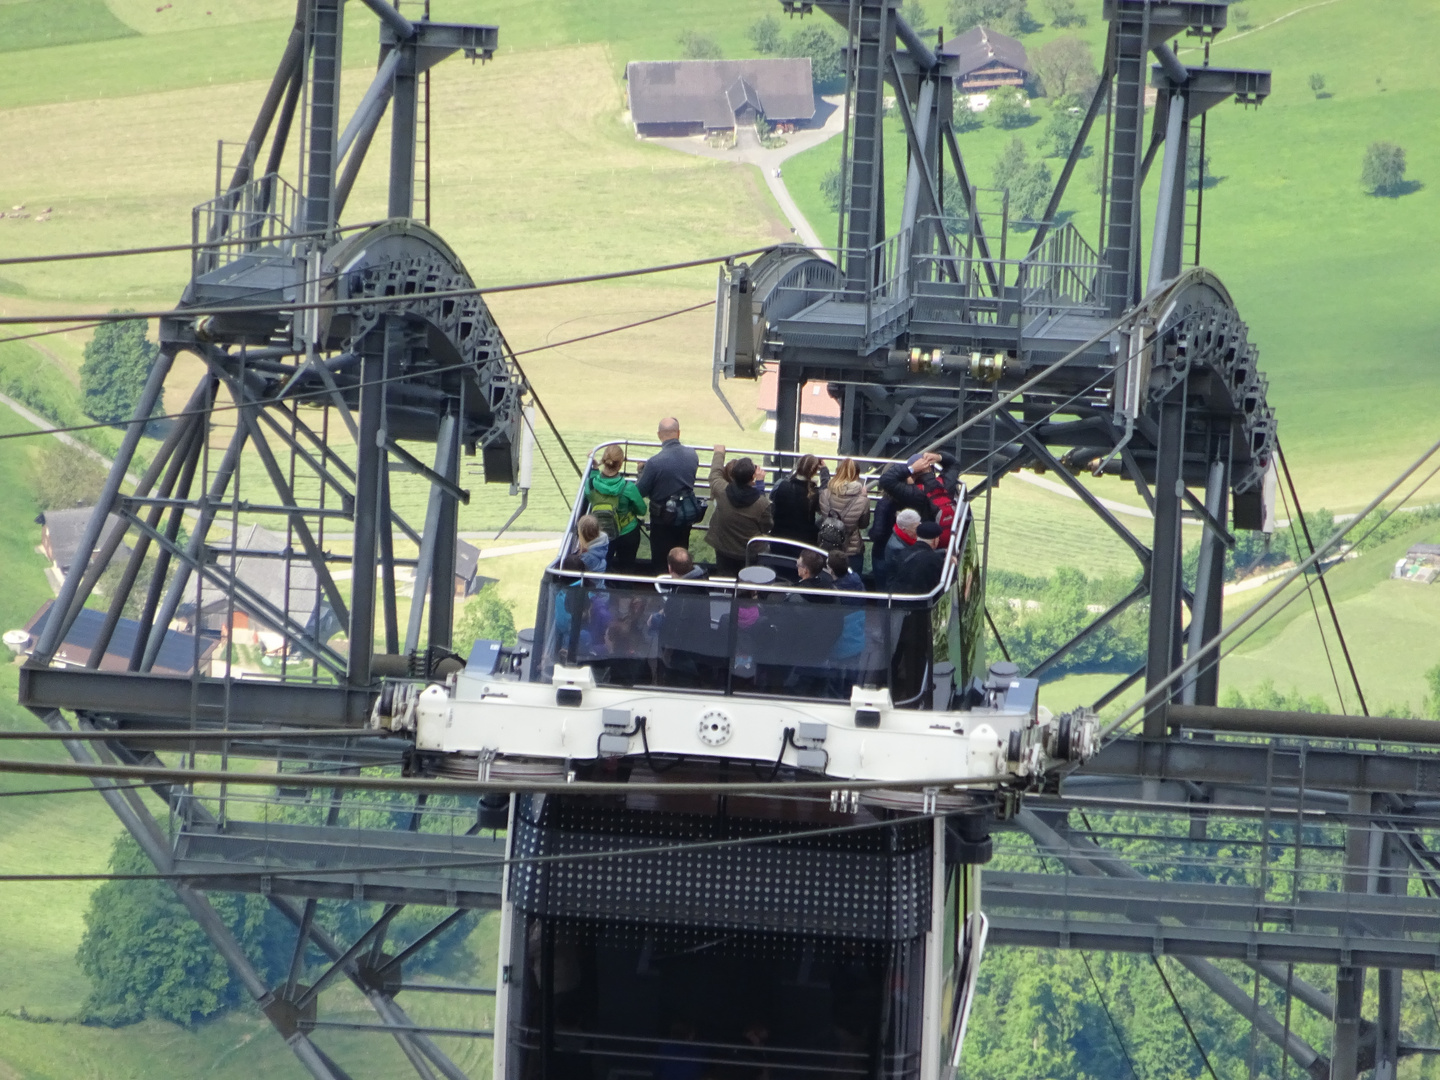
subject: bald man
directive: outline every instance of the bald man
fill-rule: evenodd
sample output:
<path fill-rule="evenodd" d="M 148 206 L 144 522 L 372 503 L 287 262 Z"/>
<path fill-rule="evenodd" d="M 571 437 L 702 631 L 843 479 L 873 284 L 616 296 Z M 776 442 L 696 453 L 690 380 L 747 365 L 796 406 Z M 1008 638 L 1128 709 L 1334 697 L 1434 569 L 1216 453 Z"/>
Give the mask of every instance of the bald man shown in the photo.
<path fill-rule="evenodd" d="M 643 464 L 638 480 L 639 491 L 650 503 L 650 531 L 652 571 L 657 576 L 667 571 L 667 554 L 677 546 L 688 550 L 692 521 L 682 525 L 676 522 L 675 504 L 688 495 L 692 496 L 698 465 L 697 452 L 681 444 L 679 421 L 672 416 L 660 420 L 657 433 L 662 446 Z"/>

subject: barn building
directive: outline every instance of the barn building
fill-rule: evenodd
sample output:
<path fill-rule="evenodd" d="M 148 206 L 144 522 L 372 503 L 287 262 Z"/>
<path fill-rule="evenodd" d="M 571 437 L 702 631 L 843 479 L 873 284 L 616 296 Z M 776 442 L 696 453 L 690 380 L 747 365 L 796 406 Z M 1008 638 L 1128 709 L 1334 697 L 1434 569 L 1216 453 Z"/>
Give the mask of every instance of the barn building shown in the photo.
<path fill-rule="evenodd" d="M 683 136 L 732 131 L 753 124 L 759 115 L 772 124 L 809 122 L 816 112 L 810 59 L 806 58 L 764 58 L 739 60 L 696 60 L 628 63 L 626 75 L 631 116 L 637 134 L 644 136 Z"/>

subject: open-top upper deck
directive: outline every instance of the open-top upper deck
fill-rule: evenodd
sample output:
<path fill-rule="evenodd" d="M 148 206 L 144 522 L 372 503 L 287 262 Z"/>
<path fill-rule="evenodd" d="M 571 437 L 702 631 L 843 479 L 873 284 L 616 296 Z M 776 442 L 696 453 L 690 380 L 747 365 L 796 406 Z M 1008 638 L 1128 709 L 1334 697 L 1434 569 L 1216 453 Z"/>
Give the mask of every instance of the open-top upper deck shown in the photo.
<path fill-rule="evenodd" d="M 588 572 L 561 568 L 577 543 L 576 525 L 587 508 L 583 479 L 560 555 L 544 573 L 535 627 L 530 680 L 550 682 L 557 666 L 590 667 L 597 685 L 671 687 L 725 694 L 753 694 L 849 701 L 853 688 L 886 689 L 897 707 L 948 708 L 953 690 L 965 687 L 978 671 L 982 609 L 978 602 L 979 554 L 962 486 L 938 584 L 923 594 L 806 587 L 798 581 L 797 555 L 822 548 L 794 540 L 757 535 L 747 546 L 747 565 L 767 566 L 775 572 L 774 584 L 760 584 L 714 573 L 695 581 L 635 572 Z M 895 460 L 854 458 L 872 503 L 880 499 L 878 476 Z M 802 454 L 736 450 L 728 454 L 770 461 L 782 475 Z M 710 498 L 708 448 L 694 447 L 701 459 L 695 482 L 696 497 Z M 635 452 L 652 453 L 656 442 L 623 442 L 628 478 L 639 476 Z M 842 458 L 827 455 L 821 461 L 835 467 Z"/>

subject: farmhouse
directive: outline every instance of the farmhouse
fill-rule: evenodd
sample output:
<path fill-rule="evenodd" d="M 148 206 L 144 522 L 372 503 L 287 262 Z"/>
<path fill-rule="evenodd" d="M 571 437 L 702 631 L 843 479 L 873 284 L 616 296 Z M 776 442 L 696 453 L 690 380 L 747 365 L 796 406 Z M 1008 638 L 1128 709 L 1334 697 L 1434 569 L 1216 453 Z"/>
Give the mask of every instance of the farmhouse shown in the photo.
<path fill-rule="evenodd" d="M 940 53 L 958 58 L 958 69 L 955 73 L 962 91 L 976 93 L 992 90 L 1005 86 L 1023 87 L 1031 73 L 1025 48 L 1018 40 L 984 27 L 977 27 L 951 39 L 941 46 Z"/>
<path fill-rule="evenodd" d="M 631 115 L 637 134 L 645 136 L 681 136 L 732 131 L 753 123 L 761 115 L 770 123 L 804 123 L 816 114 L 810 59 L 806 58 L 765 58 L 740 60 L 701 60 L 628 63 L 626 75 Z"/>

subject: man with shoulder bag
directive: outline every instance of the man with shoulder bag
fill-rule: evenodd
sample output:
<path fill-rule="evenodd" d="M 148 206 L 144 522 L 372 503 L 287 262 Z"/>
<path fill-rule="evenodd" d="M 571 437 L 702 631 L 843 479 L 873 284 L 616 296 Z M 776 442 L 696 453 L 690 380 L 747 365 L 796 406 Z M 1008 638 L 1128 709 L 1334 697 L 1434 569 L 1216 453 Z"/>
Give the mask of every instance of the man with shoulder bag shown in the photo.
<path fill-rule="evenodd" d="M 676 418 L 665 418 L 660 422 L 657 434 L 662 445 L 641 467 L 637 483 L 640 494 L 650 501 L 650 532 L 652 569 L 656 575 L 667 573 L 667 555 L 675 547 L 688 549 L 691 529 L 704 516 L 704 503 L 694 496 L 694 484 L 698 466 L 698 454 L 681 443 L 679 423 Z"/>

